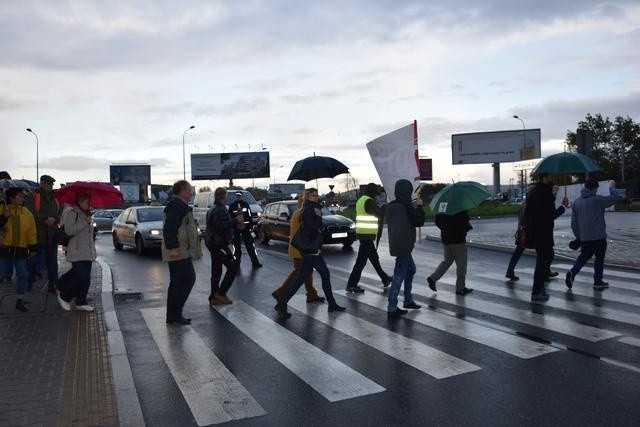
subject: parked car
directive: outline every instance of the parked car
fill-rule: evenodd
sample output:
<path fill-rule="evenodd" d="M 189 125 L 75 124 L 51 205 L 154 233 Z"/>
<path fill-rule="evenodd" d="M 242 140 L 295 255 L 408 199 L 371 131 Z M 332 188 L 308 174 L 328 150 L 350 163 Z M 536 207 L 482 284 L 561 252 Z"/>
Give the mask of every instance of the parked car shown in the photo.
<path fill-rule="evenodd" d="M 122 209 L 106 209 L 104 210 L 98 210 L 93 213 L 92 218 L 92 223 L 94 231 L 94 238 L 98 232 L 109 232 L 112 230 L 112 226 L 113 222 L 123 211 Z"/>
<path fill-rule="evenodd" d="M 297 201 L 293 200 L 289 200 L 267 204 L 258 222 L 256 230 L 256 234 L 261 242 L 268 243 L 270 239 L 285 241 L 289 241 L 290 227 L 290 217 L 297 208 Z M 324 244 L 342 244 L 346 247 L 350 247 L 356 239 L 355 228 L 355 223 L 350 219 L 340 215 L 333 215 L 328 208 L 322 208 L 323 227 L 322 231 Z"/>
<path fill-rule="evenodd" d="M 193 213 L 195 219 L 201 232 L 202 236 L 206 230 L 206 213 L 214 204 L 214 192 L 212 191 L 197 193 L 194 200 Z M 250 192 L 245 190 L 227 190 L 227 209 L 230 203 L 236 200 L 235 192 L 240 191 L 243 193 L 243 200 L 249 204 L 254 225 L 255 226 L 263 212 L 262 208 L 258 203 Z"/>
<path fill-rule="evenodd" d="M 113 223 L 112 230 L 113 245 L 116 250 L 120 250 L 125 246 L 135 247 L 137 253 L 141 255 L 149 248 L 159 248 L 162 243 L 163 213 L 164 207 L 146 206 L 135 206 L 124 210 Z"/>

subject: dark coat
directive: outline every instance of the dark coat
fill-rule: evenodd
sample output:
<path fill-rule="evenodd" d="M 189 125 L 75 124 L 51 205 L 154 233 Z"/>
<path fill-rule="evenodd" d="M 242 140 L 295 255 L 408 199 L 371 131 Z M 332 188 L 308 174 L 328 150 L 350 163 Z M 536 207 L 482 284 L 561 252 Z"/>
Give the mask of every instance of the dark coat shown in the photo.
<path fill-rule="evenodd" d="M 306 199 L 303 203 L 300 219 L 300 225 L 309 239 L 315 238 L 321 231 L 323 224 L 321 215 L 317 215 L 314 209 L 322 209 L 322 206 L 318 203 Z"/>
<path fill-rule="evenodd" d="M 236 219 L 231 217 L 229 212 L 224 204 L 216 202 L 212 208 L 207 212 L 206 219 L 207 229 L 206 244 L 208 248 L 228 246 L 233 239 L 233 229 L 237 223 Z"/>
<path fill-rule="evenodd" d="M 415 207 L 411 206 L 411 192 L 413 191 L 412 184 L 407 180 L 400 180 L 396 183 L 395 190 L 396 199 L 389 204 L 386 211 L 390 255 L 397 257 L 410 255 L 414 247 L 416 236 L 415 228 L 423 225 L 425 220 L 424 210 L 419 206 Z"/>
<path fill-rule="evenodd" d="M 443 244 L 455 244 L 466 243 L 466 236 L 468 231 L 472 229 L 472 227 L 469 222 L 470 218 L 467 211 L 463 211 L 454 215 L 438 214 L 435 217 L 435 224 L 441 231 L 441 239 Z"/>
<path fill-rule="evenodd" d="M 527 196 L 524 216 L 526 232 L 527 246 L 534 247 L 554 247 L 553 231 L 554 225 L 554 220 L 565 211 L 563 205 L 556 209 L 555 204 L 555 196 L 553 195 L 552 186 L 542 183 L 538 183 L 529 192 Z"/>

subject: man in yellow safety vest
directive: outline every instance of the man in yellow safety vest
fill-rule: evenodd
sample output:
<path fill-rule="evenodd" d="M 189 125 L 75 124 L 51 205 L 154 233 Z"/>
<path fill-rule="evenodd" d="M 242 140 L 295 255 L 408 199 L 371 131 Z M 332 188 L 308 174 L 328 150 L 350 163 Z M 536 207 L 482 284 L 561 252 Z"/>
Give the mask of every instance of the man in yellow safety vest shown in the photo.
<path fill-rule="evenodd" d="M 389 286 L 391 279 L 387 273 L 382 269 L 374 242 L 378 234 L 379 220 L 384 217 L 385 205 L 379 207 L 376 203 L 375 198 L 379 193 L 379 187 L 373 183 L 368 183 L 365 188 L 364 193 L 358 200 L 356 204 L 356 234 L 360 243 L 356 262 L 348 280 L 346 290 L 355 293 L 363 293 L 364 289 L 358 286 L 362 271 L 369 259 L 380 278 L 384 287 Z"/>

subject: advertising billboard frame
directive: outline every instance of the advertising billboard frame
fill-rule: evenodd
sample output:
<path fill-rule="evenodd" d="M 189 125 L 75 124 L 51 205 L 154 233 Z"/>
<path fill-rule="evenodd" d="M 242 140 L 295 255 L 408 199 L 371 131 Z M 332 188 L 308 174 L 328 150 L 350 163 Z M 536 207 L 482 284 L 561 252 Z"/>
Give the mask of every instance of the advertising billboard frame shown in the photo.
<path fill-rule="evenodd" d="M 145 164 L 112 164 L 109 166 L 110 180 L 111 185 L 130 184 L 136 184 L 144 186 L 151 185 L 151 165 Z"/>
<path fill-rule="evenodd" d="M 455 134 L 451 135 L 452 164 L 456 165 L 467 164 L 481 164 L 508 163 L 537 158 L 541 157 L 541 130 L 537 128 L 522 130 L 509 130 Z"/>
<path fill-rule="evenodd" d="M 270 178 L 270 156 L 268 151 L 255 151 L 253 152 L 213 153 L 195 153 L 191 154 L 191 180 L 241 179 Z"/>

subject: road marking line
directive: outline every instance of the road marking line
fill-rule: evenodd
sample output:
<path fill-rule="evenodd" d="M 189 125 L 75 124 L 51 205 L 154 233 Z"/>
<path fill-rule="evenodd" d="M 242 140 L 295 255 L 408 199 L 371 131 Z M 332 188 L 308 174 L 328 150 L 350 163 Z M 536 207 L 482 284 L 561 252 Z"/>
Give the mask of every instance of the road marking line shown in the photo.
<path fill-rule="evenodd" d="M 315 304 L 311 305 L 306 303 L 303 296 L 296 296 L 289 301 L 290 306 L 327 325 L 369 346 L 409 365 L 435 378 L 440 379 L 475 371 L 480 370 L 480 367 L 455 357 L 419 342 L 344 312 L 338 313 L 328 313 L 325 306 Z"/>
<path fill-rule="evenodd" d="M 621 342 L 630 345 L 638 347 L 640 347 L 640 339 L 633 337 L 623 337 L 618 340 Z"/>
<path fill-rule="evenodd" d="M 330 402 L 339 401 L 381 392 L 386 389 L 379 385 L 272 320 L 242 301 L 236 300 L 233 305 L 225 306 L 215 306 L 216 310 L 236 327 L 284 366 L 291 371 Z"/>
<path fill-rule="evenodd" d="M 558 351 L 558 349 L 517 336 L 509 333 L 440 313 L 427 309 L 412 310 L 405 317 L 421 324 L 449 333 L 512 355 L 523 359 L 527 359 Z M 378 293 L 367 286 L 366 294 L 354 295 L 342 290 L 340 293 L 354 300 L 379 309 L 386 310 L 387 306 L 387 297 Z"/>
<path fill-rule="evenodd" d="M 265 415 L 266 412 L 209 348 L 191 326 L 174 327 L 165 325 L 166 308 L 148 308 L 140 311 L 161 353 L 185 399 L 197 423 L 201 426 L 226 422 L 240 419 Z"/>
<path fill-rule="evenodd" d="M 612 288 L 617 288 L 635 291 L 640 291 L 640 285 L 637 283 L 631 283 L 618 279 L 612 280 L 608 280 Z M 593 281 L 593 272 L 588 272 L 583 268 L 579 274 L 574 279 L 574 290 L 576 282 L 587 284 L 589 289 L 592 289 Z M 567 266 L 555 280 L 559 281 L 564 287 L 566 273 L 572 266 Z M 534 271 L 535 271 L 532 267 L 518 270 L 519 272 L 527 274 L 533 277 Z M 551 268 L 556 267 L 560 270 L 564 268 L 562 265 L 555 265 Z M 614 274 L 609 274 L 609 270 L 605 269 L 605 276 L 609 275 L 614 276 Z"/>
<path fill-rule="evenodd" d="M 623 271 L 616 270 L 607 268 L 605 264 L 604 274 L 605 276 L 609 275 L 621 278 L 632 279 L 640 281 L 640 273 Z M 561 263 L 554 263 L 551 268 L 556 267 L 563 270 L 567 271 L 573 267 L 573 264 Z M 593 275 L 594 270 L 592 266 L 584 266 L 580 271 Z M 631 289 L 639 289 L 637 287 Z"/>

